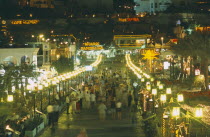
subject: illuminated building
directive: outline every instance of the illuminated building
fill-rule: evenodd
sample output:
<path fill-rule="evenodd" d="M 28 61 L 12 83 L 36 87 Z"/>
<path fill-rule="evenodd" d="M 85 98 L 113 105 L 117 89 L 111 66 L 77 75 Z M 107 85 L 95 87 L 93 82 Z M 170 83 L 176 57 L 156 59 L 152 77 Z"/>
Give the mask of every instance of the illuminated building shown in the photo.
<path fill-rule="evenodd" d="M 121 13 L 121 15 L 126 14 L 128 17 L 129 12 L 131 15 L 135 13 L 134 8 L 134 4 L 135 6 L 134 0 L 113 0 L 113 5 L 115 12 L 116 12 L 120 15 Z"/>
<path fill-rule="evenodd" d="M 171 0 L 145 0 L 147 1 L 143 0 L 135 0 L 136 4 L 134 8 L 136 11 L 136 13 L 137 15 L 145 12 L 153 14 L 157 12 L 166 10 L 171 4 L 172 3 Z"/>
<path fill-rule="evenodd" d="M 54 0 L 18 0 L 18 5 L 22 7 L 28 6 L 38 8 L 54 8 L 54 3 L 53 5 Z"/>

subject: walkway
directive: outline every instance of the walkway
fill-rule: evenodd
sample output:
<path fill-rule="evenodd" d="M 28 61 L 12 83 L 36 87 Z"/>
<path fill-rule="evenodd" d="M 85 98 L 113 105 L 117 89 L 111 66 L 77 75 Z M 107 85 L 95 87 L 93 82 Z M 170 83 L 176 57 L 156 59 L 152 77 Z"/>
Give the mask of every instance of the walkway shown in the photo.
<path fill-rule="evenodd" d="M 123 110 L 123 116 L 122 120 L 112 120 L 110 116 L 108 114 L 107 119 L 108 120 L 102 121 L 98 120 L 98 115 L 96 109 L 93 110 L 84 110 L 80 113 L 82 114 L 67 115 L 65 112 L 60 116 L 58 124 L 53 128 L 51 128 L 47 127 L 39 137 L 75 137 L 79 133 L 81 128 L 86 128 L 88 135 L 88 137 L 145 137 L 143 131 L 140 126 L 140 120 L 139 118 L 137 124 L 132 124 L 131 119 L 130 121 L 128 110 L 126 109 Z"/>

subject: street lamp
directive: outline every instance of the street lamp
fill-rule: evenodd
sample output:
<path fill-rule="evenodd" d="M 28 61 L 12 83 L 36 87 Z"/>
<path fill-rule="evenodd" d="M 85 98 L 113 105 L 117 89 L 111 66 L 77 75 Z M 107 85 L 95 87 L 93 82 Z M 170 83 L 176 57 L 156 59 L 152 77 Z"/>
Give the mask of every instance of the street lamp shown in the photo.
<path fill-rule="evenodd" d="M 184 102 L 184 98 L 183 94 L 177 94 L 177 102 Z"/>
<path fill-rule="evenodd" d="M 178 118 L 180 115 L 180 107 L 173 107 L 172 111 L 172 115 L 173 117 Z"/>
<path fill-rule="evenodd" d="M 151 86 L 152 85 L 148 84 L 147 83 L 146 88 L 149 92 L 151 90 Z"/>
<path fill-rule="evenodd" d="M 172 94 L 171 88 L 166 88 L 166 94 Z"/>
<path fill-rule="evenodd" d="M 159 84 L 158 88 L 161 90 L 163 89 L 163 84 Z"/>
<path fill-rule="evenodd" d="M 153 101 L 153 112 L 155 112 L 155 106 L 156 98 L 155 98 L 157 94 L 157 89 L 152 89 Z"/>
<path fill-rule="evenodd" d="M 154 96 L 157 95 L 157 89 L 152 89 L 152 93 Z"/>
<path fill-rule="evenodd" d="M 160 101 L 163 103 L 167 102 L 166 101 L 166 94 L 161 94 L 160 97 Z"/>
<path fill-rule="evenodd" d="M 163 43 L 164 37 L 161 37 L 161 44 L 163 47 Z"/>
<path fill-rule="evenodd" d="M 13 99 L 13 95 L 8 95 L 7 98 L 8 103 L 9 102 L 13 102 L 14 98 Z"/>
<path fill-rule="evenodd" d="M 199 118 L 203 116 L 203 108 L 200 107 L 196 107 L 195 110 L 195 117 Z"/>
<path fill-rule="evenodd" d="M 34 115 L 35 117 L 36 107 L 36 92 L 42 90 L 43 88 L 43 86 L 41 85 L 37 85 L 39 84 L 35 83 L 31 85 L 27 85 L 27 90 L 32 91 L 33 91 L 33 96 L 34 104 L 33 105 Z M 42 92 L 41 94 L 41 110 L 42 108 Z"/>

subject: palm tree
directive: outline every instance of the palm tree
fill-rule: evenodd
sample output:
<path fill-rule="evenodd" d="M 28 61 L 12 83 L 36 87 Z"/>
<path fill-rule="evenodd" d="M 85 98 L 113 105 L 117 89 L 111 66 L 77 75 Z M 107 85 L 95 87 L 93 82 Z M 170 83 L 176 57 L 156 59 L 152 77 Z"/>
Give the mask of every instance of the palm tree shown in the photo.
<path fill-rule="evenodd" d="M 208 76 L 208 61 L 210 57 L 210 31 L 195 31 L 190 35 L 186 36 L 184 39 L 180 39 L 177 45 L 172 48 L 176 53 L 184 56 L 188 56 L 195 57 L 195 56 L 200 57 L 201 61 L 201 65 L 202 67 L 201 71 L 204 75 L 205 79 L 205 89 L 208 90 L 209 81 Z"/>

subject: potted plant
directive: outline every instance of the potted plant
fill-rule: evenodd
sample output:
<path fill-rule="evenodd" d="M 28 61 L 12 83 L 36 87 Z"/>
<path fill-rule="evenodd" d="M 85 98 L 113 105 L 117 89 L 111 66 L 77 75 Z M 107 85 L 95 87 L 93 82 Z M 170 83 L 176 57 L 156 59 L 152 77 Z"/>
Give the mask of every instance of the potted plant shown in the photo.
<path fill-rule="evenodd" d="M 44 123 L 42 118 L 38 116 L 35 116 L 34 118 L 27 120 L 25 125 L 26 129 L 25 135 L 29 136 L 27 137 L 33 137 L 37 135 L 35 134 L 38 134 L 44 127 L 43 128 Z"/>

